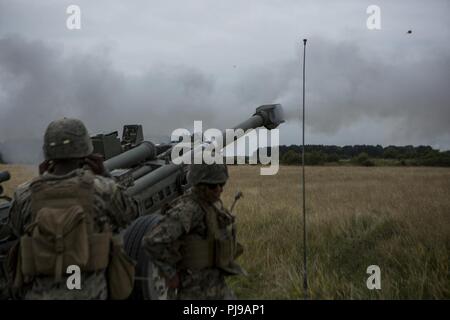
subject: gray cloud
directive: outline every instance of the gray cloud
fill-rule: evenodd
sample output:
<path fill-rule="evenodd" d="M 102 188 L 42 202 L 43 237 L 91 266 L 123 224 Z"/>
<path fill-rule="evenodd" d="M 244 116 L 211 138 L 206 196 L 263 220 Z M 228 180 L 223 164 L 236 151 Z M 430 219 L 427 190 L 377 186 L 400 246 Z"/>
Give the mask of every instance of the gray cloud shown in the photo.
<path fill-rule="evenodd" d="M 214 90 L 214 79 L 192 68 L 181 66 L 160 66 L 139 75 L 127 75 L 115 69 L 107 57 L 93 53 L 64 56 L 62 48 L 49 46 L 42 41 L 28 41 L 16 36 L 11 36 L 0 39 L 0 68 L 1 72 L 0 83 L 1 92 L 0 107 L 0 135 L 4 141 L 21 141 L 29 139 L 40 139 L 49 121 L 65 116 L 81 118 L 93 132 L 119 130 L 125 123 L 143 123 L 147 135 L 169 135 L 173 129 L 180 127 L 190 128 L 196 119 L 211 119 L 213 113 L 209 108 L 212 104 L 212 94 Z"/>
<path fill-rule="evenodd" d="M 308 37 L 307 64 L 307 142 L 328 144 L 376 143 L 385 144 L 434 144 L 446 149 L 450 148 L 449 83 L 450 45 L 447 40 L 450 35 L 450 25 L 446 16 L 450 6 L 448 1 L 438 1 L 428 4 L 418 1 L 378 1 L 382 11 L 382 31 L 368 31 L 365 27 L 366 9 L 370 2 L 348 0 L 342 5 L 332 1 L 283 1 L 283 6 L 276 1 L 217 2 L 203 1 L 189 4 L 136 1 L 129 4 L 107 1 L 79 1 L 82 11 L 82 31 L 70 32 L 65 27 L 65 7 L 73 2 L 48 0 L 42 2 L 0 0 L 0 143 L 21 141 L 40 138 L 48 122 L 61 116 L 75 116 L 84 120 L 92 132 L 118 130 L 126 123 L 142 123 L 148 136 L 166 135 L 179 126 L 191 129 L 194 120 L 205 120 L 205 126 L 221 128 L 234 125 L 252 113 L 258 105 L 269 103 L 283 103 L 289 121 L 281 127 L 281 144 L 299 143 L 299 109 L 301 105 L 301 38 Z M 8 152 L 16 155 L 15 160 L 25 159 L 25 150 Z M 410 36 L 405 33 L 408 29 L 414 30 Z"/>
<path fill-rule="evenodd" d="M 403 61 L 394 63 L 378 58 L 375 54 L 365 53 L 357 45 L 347 42 L 335 43 L 314 38 L 309 44 L 307 55 L 307 125 L 312 133 L 334 135 L 343 129 L 361 121 L 379 122 L 380 137 L 384 131 L 389 131 L 391 142 L 400 141 L 417 144 L 413 141 L 433 141 L 433 138 L 449 135 L 450 111 L 450 92 L 447 88 L 450 84 L 450 52 L 422 52 L 421 58 L 411 58 L 418 53 L 404 54 Z M 288 120 L 299 121 L 302 96 L 302 67 L 299 53 L 299 61 L 290 61 L 268 66 L 262 66 L 246 73 L 236 88 L 241 101 L 255 103 L 260 98 L 282 102 L 287 110 Z M 389 125 L 396 128 L 387 128 L 381 123 L 389 119 Z"/>

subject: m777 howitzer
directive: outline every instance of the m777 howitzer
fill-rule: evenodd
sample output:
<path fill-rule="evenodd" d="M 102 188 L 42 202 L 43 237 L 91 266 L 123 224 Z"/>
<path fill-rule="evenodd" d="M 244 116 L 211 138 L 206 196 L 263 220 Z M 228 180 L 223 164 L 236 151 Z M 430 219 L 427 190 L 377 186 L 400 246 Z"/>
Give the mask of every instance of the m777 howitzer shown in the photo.
<path fill-rule="evenodd" d="M 104 163 L 105 167 L 116 181 L 124 186 L 127 190 L 128 195 L 132 196 L 139 204 L 140 216 L 156 213 L 164 205 L 185 192 L 189 187 L 186 177 L 187 169 L 186 164 L 177 164 L 170 157 L 172 148 L 176 143 L 156 145 L 149 141 L 143 141 L 142 125 L 125 125 L 122 141 L 117 138 L 117 132 L 102 134 L 92 137 L 94 152 L 103 154 L 106 159 Z M 241 129 L 244 133 L 248 130 L 263 127 L 270 129 L 276 128 L 280 123 L 284 122 L 281 104 L 259 106 L 250 118 L 232 128 L 234 130 Z M 208 143 L 202 144 L 186 153 L 179 156 L 185 160 L 192 159 L 197 152 L 202 152 Z M 227 141 L 221 144 L 224 148 L 227 142 L 235 141 Z"/>
<path fill-rule="evenodd" d="M 137 261 L 135 286 L 132 297 L 138 299 L 154 299 L 158 297 L 153 281 L 154 267 L 141 247 L 142 237 L 151 230 L 161 218 L 160 211 L 162 207 L 183 194 L 190 186 L 186 178 L 188 167 L 185 160 L 180 164 L 179 158 L 175 159 L 170 159 L 171 149 L 175 144 L 156 145 L 148 141 L 143 141 L 142 127 L 137 125 L 124 127 L 122 143 L 117 139 L 117 132 L 106 135 L 98 135 L 92 138 L 94 146 L 94 152 L 102 153 L 106 157 L 105 166 L 116 180 L 126 188 L 127 194 L 133 197 L 139 204 L 139 217 L 124 233 L 124 243 L 126 252 Z M 261 105 L 251 117 L 232 128 L 237 134 L 233 141 L 225 141 L 219 145 L 223 147 L 237 139 L 249 130 L 264 127 L 268 129 L 273 129 L 284 122 L 281 104 Z M 196 154 L 203 151 L 209 144 L 204 143 L 179 156 L 184 160 L 193 159 Z"/>

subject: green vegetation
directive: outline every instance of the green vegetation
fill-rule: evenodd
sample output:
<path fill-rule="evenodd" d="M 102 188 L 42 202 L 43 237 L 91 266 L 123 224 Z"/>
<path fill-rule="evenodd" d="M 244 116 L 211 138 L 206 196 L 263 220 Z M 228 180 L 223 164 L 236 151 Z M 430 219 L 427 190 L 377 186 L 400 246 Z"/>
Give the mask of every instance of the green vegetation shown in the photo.
<path fill-rule="evenodd" d="M 442 151 L 436 150 L 428 146 L 420 146 L 416 147 L 410 146 L 389 146 L 384 148 L 380 145 L 374 146 L 366 145 L 344 146 L 344 147 L 320 145 L 307 145 L 305 148 L 305 165 L 324 165 L 331 164 L 369 166 L 431 166 L 450 167 L 450 151 Z M 280 146 L 280 164 L 295 165 L 301 164 L 302 160 L 302 146 L 292 145 L 290 146 Z"/>

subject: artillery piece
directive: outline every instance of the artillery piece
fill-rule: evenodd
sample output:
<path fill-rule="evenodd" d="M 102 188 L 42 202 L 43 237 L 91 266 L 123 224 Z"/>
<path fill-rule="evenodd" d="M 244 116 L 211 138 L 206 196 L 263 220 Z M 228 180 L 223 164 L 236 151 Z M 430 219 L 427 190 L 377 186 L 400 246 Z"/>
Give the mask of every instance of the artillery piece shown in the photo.
<path fill-rule="evenodd" d="M 92 137 L 95 152 L 103 154 L 106 159 L 104 163 L 105 167 L 116 181 L 121 184 L 127 189 L 127 193 L 139 202 L 139 216 L 155 213 L 165 204 L 184 193 L 189 187 L 186 177 L 187 166 L 174 164 L 170 158 L 170 151 L 175 143 L 156 145 L 149 141 L 143 141 L 142 125 L 125 125 L 122 141 L 117 138 L 117 132 L 113 132 L 106 135 L 99 135 Z M 260 106 L 250 118 L 231 129 L 241 129 L 245 132 L 250 129 L 254 129 L 263 126 L 269 129 L 273 129 L 283 122 L 282 106 L 278 104 Z M 180 157 L 187 159 L 206 148 L 204 143 L 197 148 Z"/>
<path fill-rule="evenodd" d="M 154 268 L 147 255 L 141 248 L 142 239 L 155 225 L 161 218 L 160 209 L 174 199 L 182 195 L 190 186 L 186 177 L 188 168 L 186 164 L 175 164 L 174 159 L 170 159 L 170 151 L 174 144 L 158 145 L 142 140 L 142 126 L 125 126 L 123 136 L 127 142 L 120 142 L 117 138 L 117 132 L 115 139 L 110 138 L 113 133 L 107 137 L 109 146 L 104 143 L 93 143 L 97 151 L 104 150 L 105 157 L 118 151 L 117 154 L 108 158 L 105 162 L 105 166 L 114 178 L 126 188 L 126 192 L 138 202 L 140 217 L 123 233 L 125 250 L 137 262 L 135 286 L 132 297 L 138 299 L 155 299 L 157 296 L 151 276 Z M 279 104 L 259 106 L 251 117 L 231 129 L 242 129 L 241 133 L 245 133 L 249 130 L 264 126 L 268 129 L 273 129 L 284 122 L 282 108 Z M 184 159 L 188 159 L 205 149 L 206 145 L 202 145 L 180 156 Z M 95 136 L 92 141 L 105 139 L 105 136 Z M 129 139 L 129 132 L 133 132 L 133 139 Z M 222 146 L 226 146 L 227 140 Z"/>

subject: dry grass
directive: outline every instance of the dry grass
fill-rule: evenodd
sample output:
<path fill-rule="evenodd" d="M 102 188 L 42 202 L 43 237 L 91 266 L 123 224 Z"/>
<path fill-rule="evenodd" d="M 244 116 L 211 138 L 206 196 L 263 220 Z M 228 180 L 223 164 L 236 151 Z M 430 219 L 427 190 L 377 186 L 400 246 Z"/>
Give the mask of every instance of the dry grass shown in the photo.
<path fill-rule="evenodd" d="M 395 299 L 450 298 L 449 254 L 450 250 L 450 170 L 442 168 L 420 168 L 306 167 L 306 194 L 310 297 L 318 299 L 366 299 L 370 298 Z M 258 167 L 236 167 L 230 167 L 231 179 L 226 188 L 224 199 L 229 204 L 236 189 L 242 190 L 245 197 L 237 207 L 240 238 L 247 250 L 240 260 L 251 274 L 246 278 L 233 279 L 231 283 L 241 298 L 295 299 L 303 297 L 302 276 L 302 237 L 301 172 L 299 167 L 282 167 L 276 176 L 260 176 Z M 366 288 L 367 267 L 374 264 L 381 267 L 382 289 L 371 291 Z"/>
<path fill-rule="evenodd" d="M 33 166 L 23 165 L 0 164 L 0 171 L 6 170 L 10 172 L 11 178 L 9 181 L 4 182 L 1 184 L 4 190 L 4 194 L 8 196 L 12 197 L 15 189 L 20 184 L 29 180 L 38 174 L 37 168 Z"/>
<path fill-rule="evenodd" d="M 450 248 L 450 169 L 443 168 L 355 167 L 306 167 L 306 198 L 308 237 L 308 262 L 310 297 L 314 299 L 419 299 L 450 298 L 449 264 Z M 298 299 L 303 297 L 302 278 L 302 251 L 301 172 L 299 167 L 282 167 L 276 176 L 260 176 L 258 166 L 232 166 L 230 170 L 231 179 L 225 189 L 224 202 L 230 206 L 234 193 L 238 190 L 243 191 L 244 197 L 237 205 L 239 236 L 247 251 L 239 260 L 249 273 L 249 277 L 233 277 L 230 282 L 240 298 L 255 299 Z M 0 170 L 9 169 L 13 179 L 5 185 L 6 193 L 11 195 L 14 187 L 36 174 L 35 168 L 20 166 L 0 165 Z M 366 286 L 366 268 L 373 264 L 381 266 L 381 290 L 368 290 Z"/>

